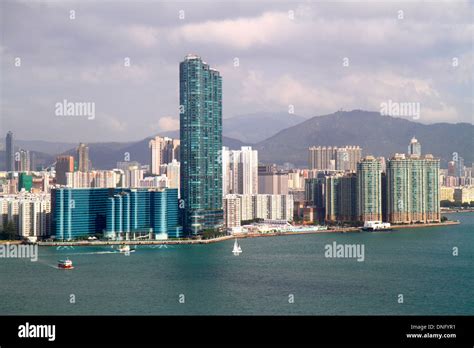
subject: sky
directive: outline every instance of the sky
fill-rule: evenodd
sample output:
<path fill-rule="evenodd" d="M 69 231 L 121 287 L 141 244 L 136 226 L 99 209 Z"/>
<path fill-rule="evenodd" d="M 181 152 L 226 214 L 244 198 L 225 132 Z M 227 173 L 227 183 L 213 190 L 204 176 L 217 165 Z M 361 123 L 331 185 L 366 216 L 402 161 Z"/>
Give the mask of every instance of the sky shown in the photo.
<path fill-rule="evenodd" d="M 447 122 L 473 122 L 473 49 L 474 26 L 472 1 L 387 1 L 383 2 L 367 1 L 190 1 L 186 2 L 158 1 L 6 1 L 0 3 L 1 54 L 0 97 L 0 136 L 12 129 L 17 139 L 71 142 L 132 141 L 179 127 L 179 64 L 189 52 L 200 55 L 210 66 L 219 70 L 223 78 L 223 118 L 263 112 L 285 113 L 291 111 L 306 118 L 340 111 L 357 109 L 380 111 L 383 102 L 418 103 L 421 112 L 415 121 L 424 123 Z M 95 117 L 58 115 L 57 105 L 65 100 L 74 103 L 92 103 Z"/>

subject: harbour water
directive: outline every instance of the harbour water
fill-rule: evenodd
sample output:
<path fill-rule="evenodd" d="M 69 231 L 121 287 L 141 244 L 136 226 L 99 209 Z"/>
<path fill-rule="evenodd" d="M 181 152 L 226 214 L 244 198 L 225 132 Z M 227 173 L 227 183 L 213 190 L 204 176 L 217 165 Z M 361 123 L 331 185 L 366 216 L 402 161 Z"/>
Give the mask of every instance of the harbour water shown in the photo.
<path fill-rule="evenodd" d="M 38 262 L 32 262 L 27 259 L 0 259 L 0 315 L 26 314 L 33 315 L 121 315 L 193 315 L 197 314 L 250 315 L 474 315 L 474 213 L 459 214 L 449 214 L 449 219 L 460 219 L 463 224 L 444 227 L 405 229 L 390 232 L 332 233 L 243 239 L 239 241 L 243 252 L 238 256 L 232 255 L 234 240 L 204 245 L 141 246 L 127 256 L 110 247 L 76 247 L 69 249 L 40 246 Z M 359 262 L 354 258 L 325 258 L 325 246 L 334 242 L 341 244 L 358 244 L 364 246 L 364 261 Z M 57 270 L 57 261 L 67 257 L 74 262 L 75 270 Z M 458 248 L 459 256 L 453 256 L 453 248 Z M 399 303 L 399 295 L 403 295 L 403 303 Z"/>

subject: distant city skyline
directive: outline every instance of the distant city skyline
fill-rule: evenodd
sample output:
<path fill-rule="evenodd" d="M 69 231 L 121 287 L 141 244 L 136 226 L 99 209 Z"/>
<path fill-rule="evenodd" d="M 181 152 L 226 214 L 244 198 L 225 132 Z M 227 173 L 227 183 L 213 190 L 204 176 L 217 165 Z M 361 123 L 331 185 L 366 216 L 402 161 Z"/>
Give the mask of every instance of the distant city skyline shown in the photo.
<path fill-rule="evenodd" d="M 472 97 L 473 55 L 471 41 L 474 27 L 470 23 L 472 4 L 468 0 L 449 3 L 422 2 L 410 3 L 327 3 L 243 2 L 230 4 L 201 1 L 194 3 L 149 2 L 145 3 L 69 3 L 2 2 L 2 32 L 1 52 L 2 91 L 0 128 L 3 134 L 10 130 L 21 140 L 50 140 L 68 142 L 133 141 L 179 127 L 178 63 L 187 53 L 195 53 L 212 62 L 225 78 L 223 119 L 242 114 L 266 112 L 291 113 L 306 117 L 328 114 L 340 109 L 349 110 L 358 109 L 379 111 L 381 103 L 415 103 L 416 114 L 411 119 L 424 123 L 445 122 L 472 122 Z M 87 103 L 85 110 L 94 113 L 72 116 L 64 109 L 59 114 L 56 105 L 64 102 Z M 17 26 L 19 18 L 29 25 Z"/>

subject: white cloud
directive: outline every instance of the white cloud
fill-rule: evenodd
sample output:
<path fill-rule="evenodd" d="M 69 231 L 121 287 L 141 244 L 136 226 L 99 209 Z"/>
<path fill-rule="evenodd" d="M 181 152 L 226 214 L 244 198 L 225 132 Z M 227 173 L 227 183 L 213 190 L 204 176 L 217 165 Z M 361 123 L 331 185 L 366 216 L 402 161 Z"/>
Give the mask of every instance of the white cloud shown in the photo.
<path fill-rule="evenodd" d="M 90 121 L 92 126 L 96 126 L 92 123 L 96 120 L 100 123 L 100 127 L 103 127 L 103 129 L 107 129 L 109 132 L 122 133 L 126 132 L 128 129 L 128 124 L 124 121 L 117 118 L 106 112 L 101 112 L 101 110 L 96 107 L 96 115 L 95 119 Z"/>
<path fill-rule="evenodd" d="M 290 37 L 294 31 L 294 27 L 288 17 L 288 13 L 276 12 L 267 12 L 260 16 L 256 17 L 208 21 L 201 23 L 188 24 L 176 29 L 173 35 L 175 41 L 185 40 L 194 42 L 211 43 L 241 49 L 247 49 L 254 45 L 268 45 L 273 44 L 281 39 Z"/>
<path fill-rule="evenodd" d="M 472 122 L 473 55 L 472 48 L 472 5 L 467 1 L 452 3 L 414 2 L 367 3 L 355 2 L 307 2 L 302 6 L 280 3 L 254 4 L 250 2 L 218 3 L 198 1 L 180 4 L 149 2 L 142 4 L 126 2 L 112 9 L 109 5 L 93 2 L 79 6 L 76 21 L 68 20 L 69 6 L 50 2 L 46 6 L 32 2 L 0 2 L 0 9 L 9 14 L 2 25 L 4 33 L 0 49 L 2 56 L 2 105 L 9 105 L 8 111 L 3 108 L 4 126 L 21 133 L 24 138 L 47 138 L 53 133 L 67 141 L 70 137 L 127 140 L 143 138 L 153 132 L 178 129 L 178 117 L 166 116 L 159 119 L 156 114 L 174 115 L 179 95 L 179 61 L 189 52 L 200 54 L 209 64 L 221 71 L 223 78 L 223 103 L 224 117 L 261 111 L 287 111 L 289 103 L 294 105 L 296 114 L 311 116 L 335 111 L 341 108 L 378 110 L 381 101 L 415 101 L 421 104 L 421 122 Z M 49 123 L 52 108 L 30 97 L 35 96 L 51 104 L 61 99 L 97 101 L 97 122 L 58 122 L 54 132 L 40 125 Z M 39 126 L 25 128 L 24 123 L 33 115 Z M 13 68 L 12 63 L 15 56 L 22 57 L 22 68 Z M 181 7 L 186 9 L 186 20 L 178 20 L 178 11 Z M 350 67 L 342 68 L 342 57 L 350 57 Z M 237 69 L 232 66 L 233 57 L 239 57 L 241 65 Z M 452 57 L 459 57 L 459 67 L 452 68 Z M 124 68 L 123 59 L 128 56 L 132 66 Z M 397 20 L 397 12 L 402 8 L 405 19 Z M 101 124 L 99 111 L 106 111 L 110 117 L 105 116 Z M 295 10 L 295 20 L 288 18 L 288 10 Z M 20 19 L 27 25 L 17 26 Z"/>
<path fill-rule="evenodd" d="M 179 120 L 174 117 L 170 116 L 163 116 L 165 117 L 161 117 L 158 122 L 158 125 L 161 131 L 168 131 L 175 130 L 179 129 Z"/>
<path fill-rule="evenodd" d="M 133 63 L 133 60 L 129 57 L 123 57 L 126 58 L 130 58 L 130 66 L 125 66 L 124 61 L 107 66 L 99 66 L 94 68 L 82 69 L 80 73 L 80 77 L 83 82 L 95 84 L 107 83 L 119 81 L 126 82 L 142 83 L 146 81 L 151 74 L 148 67 L 147 67 Z"/>
<path fill-rule="evenodd" d="M 282 75 L 276 79 L 266 78 L 262 72 L 250 71 L 247 78 L 244 79 L 242 91 L 242 99 L 246 102 L 252 102 L 277 105 L 282 109 L 288 109 L 289 105 L 293 105 L 296 113 L 302 112 L 307 113 L 313 110 L 335 111 L 342 106 L 354 101 L 351 96 L 341 94 L 323 87 L 317 88 L 314 87 L 306 81 L 300 80 L 288 74 Z"/>
<path fill-rule="evenodd" d="M 137 25 L 133 25 L 127 29 L 128 38 L 134 43 L 141 46 L 148 48 L 154 46 L 158 41 L 158 35 L 159 31 L 156 27 Z"/>

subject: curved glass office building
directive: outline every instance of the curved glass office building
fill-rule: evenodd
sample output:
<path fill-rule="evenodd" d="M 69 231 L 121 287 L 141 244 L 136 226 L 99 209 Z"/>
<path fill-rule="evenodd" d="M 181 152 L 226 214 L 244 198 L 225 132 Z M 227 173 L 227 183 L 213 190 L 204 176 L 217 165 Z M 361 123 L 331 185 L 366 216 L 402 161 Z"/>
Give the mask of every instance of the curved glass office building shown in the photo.
<path fill-rule="evenodd" d="M 181 238 L 181 228 L 178 224 L 178 194 L 177 189 L 162 189 L 158 190 L 148 189 L 96 188 L 83 188 L 77 189 L 61 188 L 52 190 L 52 234 L 56 239 L 68 240 L 96 234 L 103 234 L 109 238 L 132 239 L 140 236 L 152 239 Z"/>

